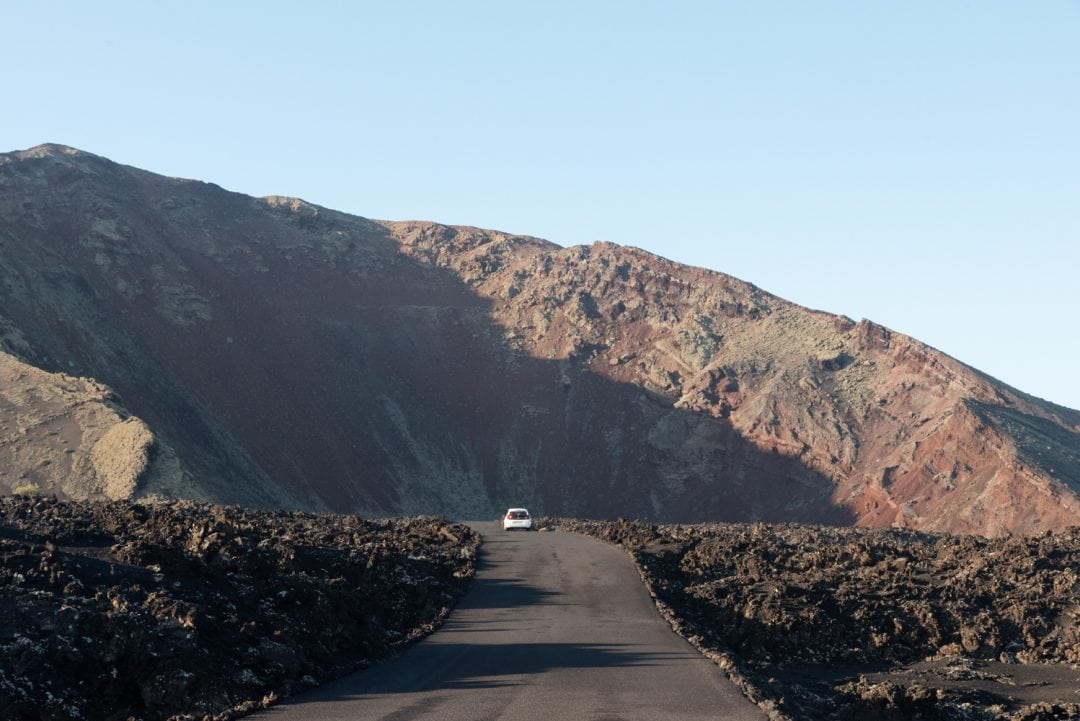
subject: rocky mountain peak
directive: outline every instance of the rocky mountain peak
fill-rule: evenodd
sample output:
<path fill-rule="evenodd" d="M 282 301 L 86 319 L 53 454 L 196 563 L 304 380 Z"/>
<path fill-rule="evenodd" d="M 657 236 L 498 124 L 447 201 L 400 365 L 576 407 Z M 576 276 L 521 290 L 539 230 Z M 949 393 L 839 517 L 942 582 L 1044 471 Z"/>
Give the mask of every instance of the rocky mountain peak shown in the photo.
<path fill-rule="evenodd" d="M 15 152 L 7 155 L 13 155 L 20 160 L 45 158 L 50 157 L 56 158 L 73 157 L 99 157 L 78 149 L 65 145 L 54 143 L 44 143 L 25 150 Z"/>

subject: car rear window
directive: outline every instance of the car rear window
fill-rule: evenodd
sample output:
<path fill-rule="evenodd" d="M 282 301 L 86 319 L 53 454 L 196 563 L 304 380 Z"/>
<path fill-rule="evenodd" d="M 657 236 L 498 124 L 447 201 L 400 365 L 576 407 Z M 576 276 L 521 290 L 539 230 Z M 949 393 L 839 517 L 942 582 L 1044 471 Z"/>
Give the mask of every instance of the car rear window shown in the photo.
<path fill-rule="evenodd" d="M 529 513 L 522 511 L 513 511 L 508 514 L 508 517 L 513 520 L 521 520 L 529 518 Z"/>

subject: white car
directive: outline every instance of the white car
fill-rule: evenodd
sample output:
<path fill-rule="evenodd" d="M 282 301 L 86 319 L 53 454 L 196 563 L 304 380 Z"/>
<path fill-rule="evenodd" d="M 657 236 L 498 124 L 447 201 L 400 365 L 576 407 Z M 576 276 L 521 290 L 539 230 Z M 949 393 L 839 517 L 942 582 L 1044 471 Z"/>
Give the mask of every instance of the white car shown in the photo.
<path fill-rule="evenodd" d="M 508 531 L 514 529 L 521 529 L 527 531 L 532 530 L 532 519 L 527 509 L 521 508 L 510 508 L 503 517 L 502 522 L 503 530 Z"/>

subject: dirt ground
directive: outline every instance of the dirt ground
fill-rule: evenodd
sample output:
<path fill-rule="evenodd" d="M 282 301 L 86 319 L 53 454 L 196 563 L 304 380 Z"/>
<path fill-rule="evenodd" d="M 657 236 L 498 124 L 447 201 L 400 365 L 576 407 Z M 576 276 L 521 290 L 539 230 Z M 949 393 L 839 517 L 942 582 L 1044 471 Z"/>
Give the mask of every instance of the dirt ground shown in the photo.
<path fill-rule="evenodd" d="M 11 721 L 206 719 L 223 721 L 395 654 L 405 645 L 432 631 L 444 618 L 473 575 L 479 537 L 467 527 L 428 517 L 373 521 L 347 516 L 259 511 L 186 502 L 141 505 L 124 502 L 72 503 L 30 498 L 4 498 L 0 500 L 0 718 Z"/>
<path fill-rule="evenodd" d="M 849 721 L 869 719 L 1015 721 L 1080 720 L 1080 528 L 1034 536 L 996 538 L 921 534 L 908 531 L 755 524 L 654 525 L 627 521 L 607 522 L 543 519 L 540 525 L 585 533 L 623 546 L 630 552 L 660 609 L 676 630 L 721 664 L 754 700 L 778 719 Z"/>

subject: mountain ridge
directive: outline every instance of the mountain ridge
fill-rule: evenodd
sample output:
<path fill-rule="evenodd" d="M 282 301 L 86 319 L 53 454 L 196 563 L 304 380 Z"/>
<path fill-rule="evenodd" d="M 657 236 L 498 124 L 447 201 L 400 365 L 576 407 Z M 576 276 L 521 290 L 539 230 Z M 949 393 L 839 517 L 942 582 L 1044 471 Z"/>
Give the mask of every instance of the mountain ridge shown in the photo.
<path fill-rule="evenodd" d="M 115 389 L 192 480 L 191 494 L 217 501 L 371 513 L 434 512 L 487 515 L 512 502 L 560 515 L 633 515 L 660 520 L 791 520 L 998 534 L 1080 524 L 1080 412 L 1034 398 L 908 336 L 876 324 L 799 306 L 724 273 L 675 263 L 643 250 L 606 243 L 564 248 L 537 238 L 426 221 L 374 221 L 284 196 L 254 198 L 207 183 L 168 178 L 52 143 L 0 156 L 0 330 L 3 351 L 48 371 L 84 374 Z M 177 490 L 149 480 L 132 495 L 172 496 Z"/>

